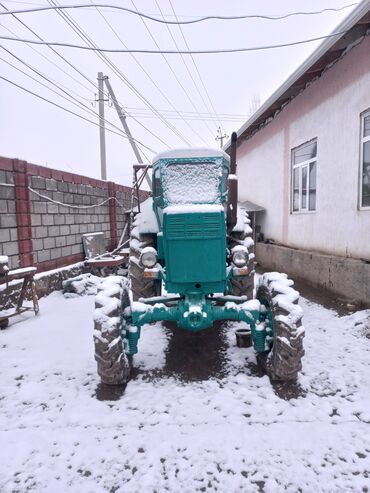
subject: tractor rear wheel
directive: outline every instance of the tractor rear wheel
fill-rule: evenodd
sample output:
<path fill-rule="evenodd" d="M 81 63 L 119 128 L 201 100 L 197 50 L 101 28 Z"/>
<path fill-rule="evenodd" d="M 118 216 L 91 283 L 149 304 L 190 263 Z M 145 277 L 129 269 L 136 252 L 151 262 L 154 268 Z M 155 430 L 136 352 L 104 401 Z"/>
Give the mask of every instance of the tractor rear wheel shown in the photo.
<path fill-rule="evenodd" d="M 94 326 L 94 333 L 95 357 L 97 364 L 97 370 L 102 382 L 111 385 L 121 385 L 128 382 L 130 375 L 130 364 L 124 349 L 124 344 L 121 333 L 121 314 L 124 309 L 130 306 L 129 293 L 127 280 L 119 276 L 111 276 L 103 281 L 98 287 L 98 293 L 95 299 Z"/>
<path fill-rule="evenodd" d="M 230 251 L 237 245 L 242 245 L 247 247 L 249 259 L 247 265 L 250 275 L 231 278 L 232 289 L 228 293 L 235 296 L 247 296 L 248 300 L 253 299 L 254 279 L 254 250 L 253 231 L 250 225 L 250 220 L 248 214 L 245 210 L 241 210 L 243 226 L 242 230 L 230 232 L 228 247 Z"/>
<path fill-rule="evenodd" d="M 144 271 L 145 267 L 140 263 L 140 258 L 142 251 L 145 247 L 150 247 L 157 248 L 155 243 L 156 237 L 152 234 L 140 234 L 138 222 L 140 217 L 140 213 L 136 218 L 131 232 L 129 266 L 128 270 L 131 283 L 131 287 L 133 299 L 135 302 L 141 298 L 147 298 L 159 295 L 160 293 L 160 281 L 146 278 L 144 276 Z"/>
<path fill-rule="evenodd" d="M 260 302 L 262 306 L 260 321 L 265 323 L 266 333 L 266 346 L 270 348 L 262 353 L 258 353 L 257 358 L 272 380 L 283 381 L 296 380 L 298 373 L 302 367 L 301 361 L 304 354 L 303 342 L 304 334 L 304 329 L 302 325 L 302 309 L 298 306 L 299 294 L 293 287 L 293 281 L 287 278 L 286 274 L 273 272 L 263 274 L 259 280 L 257 287 L 256 297 Z"/>

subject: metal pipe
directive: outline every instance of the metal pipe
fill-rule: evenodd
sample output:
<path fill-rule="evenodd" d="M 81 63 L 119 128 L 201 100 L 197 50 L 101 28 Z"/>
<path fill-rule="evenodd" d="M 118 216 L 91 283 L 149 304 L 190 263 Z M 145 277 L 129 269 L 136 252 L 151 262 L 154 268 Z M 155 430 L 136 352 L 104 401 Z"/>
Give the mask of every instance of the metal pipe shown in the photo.
<path fill-rule="evenodd" d="M 236 159 L 237 139 L 237 133 L 233 132 L 231 136 L 230 156 L 230 174 L 236 174 Z"/>
<path fill-rule="evenodd" d="M 238 193 L 238 184 L 236 176 L 236 158 L 237 140 L 237 136 L 236 132 L 233 132 L 231 137 L 230 158 L 230 175 L 228 181 L 228 193 L 227 216 L 227 225 L 228 233 L 230 233 L 235 226 L 237 222 L 237 215 Z"/>

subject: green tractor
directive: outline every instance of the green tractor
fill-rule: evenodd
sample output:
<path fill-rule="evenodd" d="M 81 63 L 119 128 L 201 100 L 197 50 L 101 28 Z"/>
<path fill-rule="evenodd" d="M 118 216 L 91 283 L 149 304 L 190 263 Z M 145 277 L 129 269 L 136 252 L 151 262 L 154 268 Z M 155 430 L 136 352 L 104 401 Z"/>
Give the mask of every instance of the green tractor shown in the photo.
<path fill-rule="evenodd" d="M 236 151 L 236 134 L 232 134 L 231 157 L 222 151 L 209 149 L 192 149 L 168 151 L 160 154 L 152 161 L 152 197 L 143 203 L 133 223 L 130 240 L 129 279 L 113 276 L 104 280 L 98 289 L 95 306 L 95 328 L 94 332 L 95 354 L 99 374 L 104 384 L 121 385 L 129 380 L 133 355 L 137 352 L 142 325 L 160 321 L 175 322 L 180 329 L 196 332 L 212 328 L 215 322 L 232 320 L 244 322 L 248 325 L 257 359 L 272 379 L 282 381 L 295 380 L 301 367 L 304 331 L 301 323 L 302 311 L 298 304 L 298 294 L 285 274 L 265 273 L 259 277 L 253 298 L 255 276 L 252 231 L 247 213 L 237 205 Z"/>

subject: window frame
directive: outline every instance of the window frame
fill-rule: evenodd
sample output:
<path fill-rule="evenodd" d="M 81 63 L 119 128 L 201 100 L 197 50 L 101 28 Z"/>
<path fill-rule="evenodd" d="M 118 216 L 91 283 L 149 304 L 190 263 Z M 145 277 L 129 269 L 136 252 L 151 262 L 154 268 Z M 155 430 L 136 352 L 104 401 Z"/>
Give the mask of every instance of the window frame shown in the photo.
<path fill-rule="evenodd" d="M 318 148 L 317 150 L 318 142 L 317 136 L 314 138 L 299 145 L 291 149 L 291 170 L 290 177 L 291 175 L 290 198 L 291 202 L 290 213 L 293 214 L 309 214 L 316 213 L 317 209 L 317 177 L 318 171 L 317 162 Z M 311 158 L 301 162 L 294 164 L 294 156 L 296 151 L 305 146 L 313 143 L 316 142 L 316 154 L 314 158 Z M 315 191 L 316 195 L 315 204 L 315 209 L 309 210 L 310 175 L 310 165 L 316 162 L 316 184 Z M 298 210 L 294 210 L 294 171 L 297 167 L 299 169 L 298 173 L 299 189 L 299 206 Z M 307 208 L 303 209 L 301 206 L 302 202 L 302 168 L 307 168 L 307 184 L 306 186 Z"/>
<path fill-rule="evenodd" d="M 368 211 L 370 210 L 370 206 L 362 206 L 363 200 L 363 169 L 363 151 L 364 143 L 370 141 L 370 135 L 363 137 L 364 132 L 364 128 L 365 118 L 370 116 L 370 108 L 360 114 L 360 144 L 359 175 L 359 191 L 358 195 L 359 199 L 358 206 L 359 210 Z"/>

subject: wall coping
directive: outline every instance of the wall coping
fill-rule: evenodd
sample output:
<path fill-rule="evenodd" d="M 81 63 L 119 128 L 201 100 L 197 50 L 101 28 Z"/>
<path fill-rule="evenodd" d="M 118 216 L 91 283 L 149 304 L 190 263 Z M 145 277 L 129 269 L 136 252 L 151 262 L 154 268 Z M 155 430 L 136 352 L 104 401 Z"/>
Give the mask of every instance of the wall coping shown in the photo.
<path fill-rule="evenodd" d="M 48 167 L 38 165 L 21 160 L 0 156 L 0 170 L 5 171 L 18 171 L 20 163 L 24 164 L 26 173 L 30 176 L 35 176 L 52 179 L 69 183 L 88 185 L 93 187 L 106 189 L 110 188 L 120 192 L 127 192 L 131 193 L 131 187 L 115 183 L 115 182 L 101 180 L 70 172 L 48 168 Z M 140 193 L 150 195 L 150 192 L 146 191 L 140 191 Z"/>

